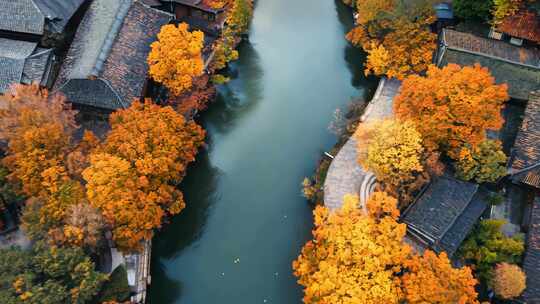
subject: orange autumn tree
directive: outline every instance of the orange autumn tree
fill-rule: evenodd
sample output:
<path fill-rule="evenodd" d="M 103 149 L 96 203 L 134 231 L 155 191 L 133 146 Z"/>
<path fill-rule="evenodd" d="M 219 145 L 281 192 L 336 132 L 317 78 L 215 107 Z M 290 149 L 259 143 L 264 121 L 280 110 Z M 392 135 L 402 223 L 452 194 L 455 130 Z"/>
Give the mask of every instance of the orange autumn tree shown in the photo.
<path fill-rule="evenodd" d="M 367 202 L 365 211 L 361 208 L 357 197 L 348 195 L 344 199 L 343 208 L 330 212 L 327 208 L 319 206 L 314 210 L 315 227 L 313 234 L 314 239 L 305 245 L 300 256 L 293 263 L 294 274 L 298 277 L 298 283 L 304 287 L 304 304 L 354 304 L 431 303 L 444 304 L 448 303 L 477 304 L 474 288 L 476 283 L 469 268 L 454 269 L 444 254 L 437 256 L 428 249 L 422 257 L 412 252 L 410 247 L 403 242 L 406 231 L 406 226 L 397 222 L 399 215 L 396 199 L 383 192 L 375 192 Z M 426 292 L 422 287 L 428 287 L 433 289 Z"/>
<path fill-rule="evenodd" d="M 146 100 L 145 104 L 134 102 L 130 108 L 113 113 L 110 118 L 111 130 L 103 144 L 90 156 L 90 167 L 83 171 L 83 176 L 87 183 L 87 195 L 91 204 L 102 211 L 105 218 L 113 228 L 113 237 L 119 247 L 126 251 L 138 249 L 141 240 L 151 238 L 153 228 L 160 227 L 165 216 L 179 213 L 185 206 L 182 193 L 175 187 L 183 177 L 188 164 L 194 160 L 198 149 L 203 143 L 205 133 L 203 129 L 192 121 L 187 121 L 170 107 L 161 107 Z"/>
<path fill-rule="evenodd" d="M 3 160 L 4 165 L 9 168 L 12 173 L 10 177 L 13 181 L 20 185 L 20 192 L 30 198 L 24 209 L 22 219 L 22 225 L 31 239 L 54 238 L 62 238 L 57 233 L 66 218 L 66 211 L 71 206 L 85 200 L 84 189 L 80 182 L 72 178 L 67 167 L 67 160 L 74 147 L 72 140 L 73 133 L 77 127 L 75 123 L 75 114 L 64 98 L 58 95 L 49 96 L 47 90 L 42 90 L 36 85 L 27 86 L 17 85 L 0 98 L 0 139 L 8 142 L 7 156 Z"/>
<path fill-rule="evenodd" d="M 470 304 L 475 304 L 479 303 L 475 289 L 477 282 L 473 277 L 471 269 L 467 267 L 459 268 L 453 268 L 445 252 L 438 255 L 428 249 L 422 256 L 416 255 L 406 262 L 406 266 L 408 270 L 404 275 L 402 279 L 404 296 L 407 304 L 422 304 L 426 303 L 439 304 L 453 303 Z"/>
<path fill-rule="evenodd" d="M 170 90 L 173 95 L 179 95 L 188 90 L 192 87 L 193 78 L 203 75 L 204 65 L 202 55 L 204 36 L 203 32 L 199 31 L 189 32 L 189 24 L 181 23 L 177 26 L 170 24 L 162 27 L 157 41 L 151 44 L 151 51 L 148 56 L 149 72 L 151 77 L 156 81 L 163 84 Z"/>
<path fill-rule="evenodd" d="M 357 4 L 358 10 L 357 26 L 347 34 L 347 38 L 353 45 L 363 48 L 368 54 L 365 70 L 365 74 L 385 75 L 389 77 L 404 78 L 407 74 L 417 73 L 425 70 L 431 62 L 432 54 L 436 47 L 436 35 L 430 32 L 429 26 L 434 22 L 434 12 L 432 8 L 432 1 L 422 0 L 415 4 L 395 1 L 359 0 Z"/>
<path fill-rule="evenodd" d="M 43 172 L 50 168 L 57 168 L 62 172 L 64 165 L 64 158 L 69 151 L 73 132 L 76 128 L 74 112 L 63 97 L 56 95 L 50 98 L 46 90 L 42 90 L 36 85 L 27 86 L 17 85 L 0 97 L 0 140 L 8 142 L 7 156 L 3 160 L 4 165 L 12 172 L 10 178 L 19 184 L 21 192 L 28 196 L 39 196 L 49 192 L 45 183 Z"/>
<path fill-rule="evenodd" d="M 497 130 L 501 128 L 503 123 L 501 112 L 504 102 L 508 99 L 507 84 L 497 85 L 487 68 L 483 68 L 479 65 L 462 67 L 454 64 L 450 64 L 440 69 L 434 66 L 429 68 L 426 76 L 414 75 L 408 76 L 403 82 L 400 92 L 394 102 L 394 112 L 399 119 L 411 121 L 422 135 L 425 147 L 430 151 L 437 150 L 447 152 L 450 157 L 457 158 L 462 147 L 469 143 L 473 148 L 486 138 L 486 129 Z"/>

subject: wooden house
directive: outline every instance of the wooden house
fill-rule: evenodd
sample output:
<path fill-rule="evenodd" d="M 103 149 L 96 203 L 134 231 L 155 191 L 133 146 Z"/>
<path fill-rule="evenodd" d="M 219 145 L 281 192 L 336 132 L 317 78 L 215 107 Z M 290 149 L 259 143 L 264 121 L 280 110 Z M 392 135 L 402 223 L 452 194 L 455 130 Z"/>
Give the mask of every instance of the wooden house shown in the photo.
<path fill-rule="evenodd" d="M 109 111 L 129 107 L 133 100 L 145 98 L 148 81 L 148 70 L 147 57 L 150 51 L 150 44 L 155 41 L 162 26 L 167 24 L 173 19 L 173 15 L 153 8 L 139 0 L 94 0 L 85 15 L 81 23 L 62 66 L 60 73 L 54 87 L 54 91 L 63 93 L 71 103 L 77 106 Z"/>
<path fill-rule="evenodd" d="M 160 8 L 169 11 L 175 15 L 177 22 L 185 22 L 189 24 L 191 28 L 200 30 L 211 36 L 219 36 L 224 26 L 226 19 L 226 7 L 220 8 L 212 8 L 202 0 L 160 0 L 162 4 Z"/>

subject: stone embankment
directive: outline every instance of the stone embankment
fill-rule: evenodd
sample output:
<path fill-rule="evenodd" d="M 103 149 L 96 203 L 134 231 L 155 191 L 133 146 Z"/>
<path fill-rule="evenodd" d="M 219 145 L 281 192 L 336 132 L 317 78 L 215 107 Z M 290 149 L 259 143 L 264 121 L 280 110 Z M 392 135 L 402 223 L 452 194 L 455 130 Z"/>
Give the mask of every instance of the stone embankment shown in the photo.
<path fill-rule="evenodd" d="M 339 209 L 343 203 L 343 197 L 347 194 L 359 195 L 362 207 L 375 186 L 375 178 L 372 173 L 364 170 L 357 162 L 357 149 L 358 141 L 352 136 L 334 158 L 329 168 L 324 186 L 324 205 L 331 210 Z M 364 114 L 361 118 L 362 123 L 390 117 L 393 115 L 393 99 L 397 94 L 402 83 L 395 79 L 382 78 L 373 98 L 367 107 Z"/>

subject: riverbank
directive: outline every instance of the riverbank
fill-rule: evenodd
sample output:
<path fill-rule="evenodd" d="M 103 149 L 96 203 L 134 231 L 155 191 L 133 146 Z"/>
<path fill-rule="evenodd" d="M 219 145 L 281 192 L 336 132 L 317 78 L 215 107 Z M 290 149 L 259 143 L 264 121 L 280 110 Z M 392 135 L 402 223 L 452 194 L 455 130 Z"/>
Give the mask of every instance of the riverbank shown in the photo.
<path fill-rule="evenodd" d="M 340 208 L 343 203 L 343 197 L 347 194 L 359 195 L 361 204 L 364 204 L 375 183 L 373 174 L 363 169 L 357 162 L 357 148 L 358 142 L 352 135 L 335 157 L 329 167 L 324 184 L 324 205 L 332 210 Z M 375 94 L 361 118 L 361 122 L 365 123 L 376 120 L 392 117 L 393 98 L 396 96 L 401 84 L 399 80 L 382 78 Z"/>

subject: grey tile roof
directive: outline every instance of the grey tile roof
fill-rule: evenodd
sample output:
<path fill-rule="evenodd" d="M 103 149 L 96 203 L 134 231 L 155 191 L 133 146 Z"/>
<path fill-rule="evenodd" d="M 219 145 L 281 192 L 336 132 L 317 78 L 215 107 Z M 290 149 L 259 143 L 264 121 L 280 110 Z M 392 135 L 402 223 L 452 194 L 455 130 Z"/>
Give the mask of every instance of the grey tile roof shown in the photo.
<path fill-rule="evenodd" d="M 457 250 L 463 241 L 472 230 L 480 217 L 484 212 L 488 206 L 487 201 L 489 194 L 488 192 L 480 188 L 476 193 L 471 201 L 449 230 L 445 234 L 440 241 L 440 243 L 434 246 L 434 250 L 438 252 L 445 251 L 451 257 Z"/>
<path fill-rule="evenodd" d="M 522 296 L 526 303 L 532 304 L 536 304 L 540 303 L 540 196 L 537 196 L 533 203 L 530 221 L 530 225 L 527 237 L 527 246 L 523 264 L 523 268 L 526 273 L 527 277 L 526 287 L 527 287 Z"/>
<path fill-rule="evenodd" d="M 0 0 L 0 30 L 23 33 L 42 35 L 46 28 L 54 32 L 62 32 L 70 19 L 77 10 L 86 0 Z"/>
<path fill-rule="evenodd" d="M 540 50 L 531 48 L 519 47 L 497 40 L 479 37 L 472 34 L 459 32 L 444 28 L 438 53 L 437 64 L 443 66 L 449 63 L 455 63 L 463 66 L 478 63 L 483 66 L 488 68 L 494 77 L 497 83 L 508 83 L 510 96 L 519 99 L 526 100 L 530 91 L 540 90 Z"/>
<path fill-rule="evenodd" d="M 404 213 L 402 221 L 407 224 L 409 234 L 425 243 L 436 251 L 447 251 L 449 255 L 452 255 L 463 240 L 486 207 L 482 201 L 482 197 L 477 192 L 478 188 L 477 184 L 461 181 L 445 175 L 435 178 L 427 188 L 419 197 Z"/>
<path fill-rule="evenodd" d="M 148 67 L 146 59 L 150 50 L 150 44 L 157 39 L 157 35 L 163 25 L 169 23 L 173 16 L 150 7 L 137 0 L 121 0 L 117 1 L 103 0 L 94 0 L 83 19 L 64 62 L 55 86 L 55 91 L 59 90 L 65 94 L 71 102 L 111 110 L 129 106 L 134 99 L 142 97 L 147 78 Z M 86 87 L 94 88 L 88 91 Z"/>
<path fill-rule="evenodd" d="M 5 92 L 12 83 L 24 83 L 28 84 L 37 82 L 43 85 L 47 77 L 51 67 L 52 53 L 52 49 L 45 49 L 37 48 L 37 43 L 13 40 L 0 38 L 0 93 Z"/>
<path fill-rule="evenodd" d="M 44 16 L 37 6 L 34 4 L 32 0 L 0 0 L 0 30 L 34 34 L 42 34 L 44 30 L 45 22 Z"/>
<path fill-rule="evenodd" d="M 513 175 L 512 177 L 515 182 L 521 182 L 540 189 L 540 91 L 532 92 L 531 93 L 526 107 L 522 124 L 515 141 L 514 147 L 512 150 L 512 160 L 511 167 Z"/>
<path fill-rule="evenodd" d="M 53 50 L 51 49 L 37 48 L 35 52 L 30 56 L 26 59 L 21 80 L 22 83 L 29 84 L 34 82 L 38 82 L 43 86 L 47 86 L 47 81 L 49 77 L 48 73 L 52 72 L 51 71 L 51 61 L 53 54 Z"/>
<path fill-rule="evenodd" d="M 86 0 L 33 0 L 34 4 L 38 7 L 47 20 L 48 21 L 46 24 L 52 32 L 62 32 L 67 24 L 71 18 L 79 8 Z"/>

